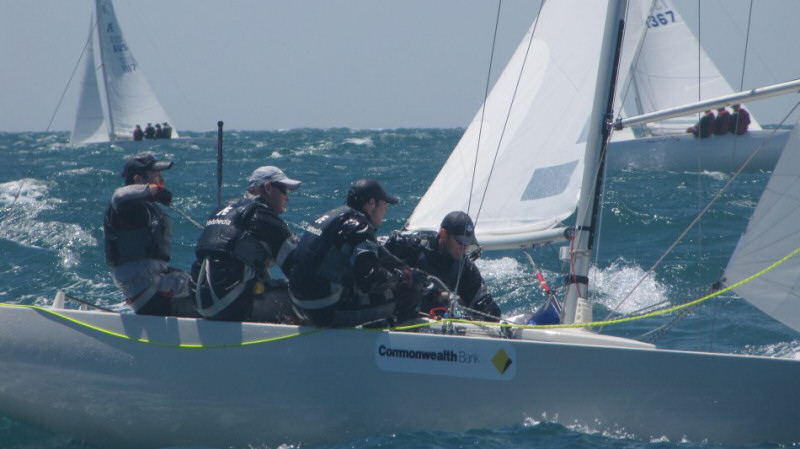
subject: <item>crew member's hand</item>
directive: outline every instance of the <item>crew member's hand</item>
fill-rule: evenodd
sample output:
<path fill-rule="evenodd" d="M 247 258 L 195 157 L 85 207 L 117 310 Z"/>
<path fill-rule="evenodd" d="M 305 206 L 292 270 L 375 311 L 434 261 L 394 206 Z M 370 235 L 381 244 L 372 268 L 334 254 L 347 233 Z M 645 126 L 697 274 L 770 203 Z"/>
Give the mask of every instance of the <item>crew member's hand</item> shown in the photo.
<path fill-rule="evenodd" d="M 157 184 L 150 184 L 150 190 L 153 197 L 156 201 L 168 207 L 171 203 L 172 199 L 172 195 L 170 191 L 166 189 L 163 185 Z"/>

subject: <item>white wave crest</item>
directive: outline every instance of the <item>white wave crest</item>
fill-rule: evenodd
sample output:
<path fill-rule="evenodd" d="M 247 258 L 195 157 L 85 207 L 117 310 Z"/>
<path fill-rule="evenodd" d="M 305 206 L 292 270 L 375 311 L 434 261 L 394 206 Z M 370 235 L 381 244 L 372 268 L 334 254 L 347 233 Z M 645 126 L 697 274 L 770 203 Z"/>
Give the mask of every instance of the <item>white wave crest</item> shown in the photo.
<path fill-rule="evenodd" d="M 347 143 L 355 145 L 361 145 L 369 147 L 374 147 L 374 143 L 371 137 L 365 137 L 361 138 L 348 138 L 343 141 Z"/>
<path fill-rule="evenodd" d="M 639 284 L 646 272 L 640 267 L 629 263 L 621 259 L 602 269 L 592 267 L 589 274 L 590 282 L 590 287 L 597 295 L 595 301 L 619 313 L 626 314 L 660 303 L 667 299 L 667 288 L 658 282 L 650 275 Z"/>

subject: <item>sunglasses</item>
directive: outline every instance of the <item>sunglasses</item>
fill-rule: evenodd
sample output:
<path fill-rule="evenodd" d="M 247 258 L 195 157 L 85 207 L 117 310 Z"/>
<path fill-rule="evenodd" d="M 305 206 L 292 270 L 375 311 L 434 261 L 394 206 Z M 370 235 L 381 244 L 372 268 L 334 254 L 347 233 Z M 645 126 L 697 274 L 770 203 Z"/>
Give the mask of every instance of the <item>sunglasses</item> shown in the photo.
<path fill-rule="evenodd" d="M 282 184 L 278 183 L 270 183 L 270 185 L 274 188 L 278 189 L 282 194 L 287 195 L 288 195 L 288 190 L 286 186 Z"/>

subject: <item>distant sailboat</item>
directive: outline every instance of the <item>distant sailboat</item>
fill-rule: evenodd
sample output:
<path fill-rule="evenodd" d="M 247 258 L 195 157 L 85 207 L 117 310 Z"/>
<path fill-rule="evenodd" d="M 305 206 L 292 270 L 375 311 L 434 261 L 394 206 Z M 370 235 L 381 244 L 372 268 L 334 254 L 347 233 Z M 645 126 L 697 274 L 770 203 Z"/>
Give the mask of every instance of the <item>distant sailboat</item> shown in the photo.
<path fill-rule="evenodd" d="M 166 122 L 172 124 L 149 84 L 126 42 L 116 18 L 111 0 L 95 0 L 95 11 L 90 22 L 90 32 L 84 55 L 84 74 L 75 122 L 70 138 L 70 143 L 75 145 L 122 140 L 131 140 L 136 124 L 144 127 L 147 123 L 160 124 Z M 98 44 L 100 64 L 95 64 L 94 45 L 96 39 Z M 178 137 L 177 130 L 173 127 L 171 137 Z"/>
<path fill-rule="evenodd" d="M 620 64 L 620 80 L 616 103 L 622 105 L 627 115 L 645 114 L 703 100 L 721 97 L 735 92 L 688 26 L 670 0 L 636 0 L 629 3 L 628 21 Z M 748 160 L 747 171 L 771 170 L 778 159 L 789 135 L 787 131 L 763 130 L 751 111 L 749 131 L 744 135 L 729 134 L 700 140 L 685 131 L 699 119 L 697 114 L 687 115 L 647 124 L 637 139 L 630 133 L 616 133 L 609 149 L 608 167 L 612 169 L 631 168 L 650 170 L 707 170 L 731 172 L 738 169 Z"/>

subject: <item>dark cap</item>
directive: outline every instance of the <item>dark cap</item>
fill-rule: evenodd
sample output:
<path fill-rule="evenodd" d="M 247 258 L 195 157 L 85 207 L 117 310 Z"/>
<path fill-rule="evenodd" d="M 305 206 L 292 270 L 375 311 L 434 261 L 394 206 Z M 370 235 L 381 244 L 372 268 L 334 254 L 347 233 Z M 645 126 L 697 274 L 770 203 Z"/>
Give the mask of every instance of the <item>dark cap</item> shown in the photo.
<path fill-rule="evenodd" d="M 445 229 L 449 235 L 453 236 L 461 245 L 477 245 L 478 243 L 474 233 L 474 225 L 469 215 L 464 212 L 459 211 L 455 211 L 446 215 L 441 224 L 441 228 Z"/>
<path fill-rule="evenodd" d="M 126 159 L 121 175 L 125 179 L 137 174 L 141 175 L 146 173 L 148 171 L 161 171 L 169 169 L 173 166 L 173 161 L 158 161 L 152 154 L 146 153 L 141 153 Z"/>
<path fill-rule="evenodd" d="M 359 209 L 371 198 L 378 200 L 382 200 L 390 204 L 396 204 L 400 201 L 397 197 L 387 194 L 378 181 L 368 178 L 362 178 L 352 183 L 347 195 L 347 205 L 354 208 Z"/>

